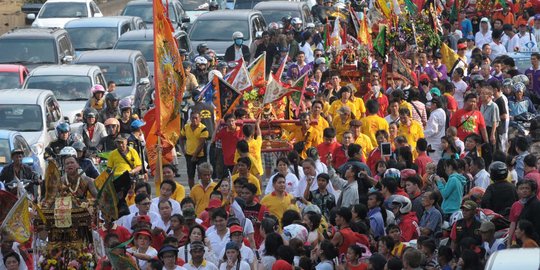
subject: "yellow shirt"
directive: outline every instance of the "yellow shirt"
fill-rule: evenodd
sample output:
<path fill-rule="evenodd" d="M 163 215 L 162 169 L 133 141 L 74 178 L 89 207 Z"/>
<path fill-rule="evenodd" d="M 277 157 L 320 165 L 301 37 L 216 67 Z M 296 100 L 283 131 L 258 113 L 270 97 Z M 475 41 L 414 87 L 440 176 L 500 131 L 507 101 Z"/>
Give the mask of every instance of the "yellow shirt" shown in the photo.
<path fill-rule="evenodd" d="M 328 128 L 329 127 L 329 123 L 328 122 L 324 117 L 320 116 L 317 119 L 311 118 L 311 120 L 317 120 L 317 125 L 311 126 L 314 128 L 318 131 L 319 135 L 319 141 L 323 142 L 323 135 L 324 129 Z"/>
<path fill-rule="evenodd" d="M 302 127 L 297 125 L 291 124 L 280 125 L 281 127 L 290 132 L 288 139 L 297 143 L 303 141 L 306 143 L 304 149 L 300 155 L 303 159 L 307 157 L 305 151 L 311 147 L 315 147 L 319 145 L 322 141 L 321 137 L 317 129 L 312 126 L 310 126 L 304 134 L 302 131 Z"/>
<path fill-rule="evenodd" d="M 121 175 L 126 171 L 129 171 L 138 166 L 142 165 L 139 155 L 135 149 L 128 147 L 128 152 L 125 156 L 127 160 L 131 165 L 131 166 L 126 162 L 117 149 L 112 151 L 108 158 L 107 165 L 108 168 L 113 169 L 114 167 L 114 177 L 117 177 Z"/>
<path fill-rule="evenodd" d="M 181 130 L 181 136 L 186 139 L 185 146 L 187 155 L 193 155 L 198 147 L 199 147 L 200 139 L 209 139 L 209 133 L 205 125 L 201 123 L 194 129 L 192 129 L 191 124 L 187 123 Z M 198 157 L 204 156 L 204 152 L 202 149 L 199 153 Z"/>
<path fill-rule="evenodd" d="M 190 193 L 190 197 L 194 200 L 196 208 L 195 210 L 197 216 L 204 211 L 205 211 L 208 206 L 210 199 L 210 195 L 214 188 L 217 184 L 214 181 L 210 182 L 206 189 L 200 183 L 194 186 L 191 191 Z"/>
<path fill-rule="evenodd" d="M 252 183 L 253 184 L 257 187 L 257 191 L 256 195 L 260 195 L 262 194 L 261 190 L 260 183 L 259 179 L 252 174 L 250 172 L 247 178 L 248 179 L 248 183 Z M 234 182 L 240 177 L 239 174 L 234 174 L 232 177 L 232 182 L 234 186 Z M 234 195 L 237 196 L 237 194 Z"/>
<path fill-rule="evenodd" d="M 356 115 L 357 113 L 357 108 L 353 102 L 349 100 L 344 104 L 340 99 L 336 100 L 330 105 L 329 114 L 333 117 L 331 118 L 335 118 L 339 117 L 339 114 L 337 112 L 341 107 L 345 106 L 349 107 L 352 113 Z"/>
<path fill-rule="evenodd" d="M 404 136 L 407 140 L 408 144 L 410 145 L 412 150 L 416 150 L 416 143 L 418 139 L 423 138 L 424 138 L 424 134 L 422 124 L 415 120 L 411 120 L 411 125 L 409 126 L 404 125 L 406 124 L 400 124 L 399 131 L 399 135 Z"/>
<path fill-rule="evenodd" d="M 327 101 L 323 101 L 324 106 L 323 107 L 322 112 L 326 115 L 328 115 L 330 107 L 330 105 Z"/>
<path fill-rule="evenodd" d="M 361 120 L 362 124 L 361 130 L 363 134 L 367 135 L 371 140 L 372 145 L 378 145 L 376 140 L 376 136 L 375 135 L 378 130 L 384 130 L 388 132 L 389 132 L 389 126 L 387 121 L 383 118 L 377 115 L 370 115 L 365 117 Z"/>
<path fill-rule="evenodd" d="M 174 192 L 171 196 L 171 199 L 173 199 L 180 203 L 185 197 L 186 193 L 185 192 L 185 187 L 181 184 L 175 181 L 176 187 L 176 188 Z"/>
<path fill-rule="evenodd" d="M 336 140 L 340 142 L 342 141 L 343 135 L 345 132 L 350 130 L 350 124 L 351 120 L 350 116 L 346 121 L 347 122 L 343 123 L 340 116 L 338 115 L 337 117 L 332 120 L 332 124 L 336 132 Z"/>
<path fill-rule="evenodd" d="M 405 108 L 409 109 L 410 115 L 408 116 L 412 117 L 412 112 L 414 109 L 412 105 L 408 102 L 404 100 L 402 100 L 402 101 L 399 105 L 400 110 L 401 108 Z"/>
<path fill-rule="evenodd" d="M 352 100 L 357 110 L 356 109 L 355 115 L 357 119 L 359 119 L 365 114 L 366 110 L 364 103 L 364 102 L 361 98 L 353 97 L 352 96 Z"/>
<path fill-rule="evenodd" d="M 356 137 L 355 144 L 356 144 L 360 145 L 362 148 L 362 153 L 365 161 L 366 160 L 367 160 L 368 155 L 374 148 L 372 143 L 370 137 L 369 137 L 361 132 L 358 137 L 357 139 Z"/>
<path fill-rule="evenodd" d="M 250 139 L 246 140 L 247 142 L 249 147 L 250 159 L 252 162 L 252 169 L 249 171 L 255 175 L 255 171 L 261 173 L 258 175 L 262 175 L 263 170 L 261 154 L 262 142 L 262 137 L 258 135 L 257 139 Z M 236 150 L 234 159 L 235 165 L 240 155 L 238 151 L 237 152 Z"/>
<path fill-rule="evenodd" d="M 292 202 L 293 198 L 293 195 L 286 193 L 285 197 L 279 197 L 273 192 L 263 197 L 260 203 L 268 208 L 269 213 L 275 216 L 280 220 L 282 219 L 283 213 L 287 210 L 291 209 L 295 210 L 299 212 L 299 210 L 295 203 Z"/>

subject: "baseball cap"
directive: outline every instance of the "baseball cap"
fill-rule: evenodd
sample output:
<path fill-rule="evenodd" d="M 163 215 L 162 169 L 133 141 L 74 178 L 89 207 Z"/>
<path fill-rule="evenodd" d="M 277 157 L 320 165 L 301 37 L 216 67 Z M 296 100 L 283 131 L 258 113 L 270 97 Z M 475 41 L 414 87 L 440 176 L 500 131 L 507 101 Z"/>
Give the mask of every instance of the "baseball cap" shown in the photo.
<path fill-rule="evenodd" d="M 418 173 L 415 170 L 411 169 L 403 169 L 401 172 L 401 179 L 404 180 L 409 177 L 416 175 Z"/>
<path fill-rule="evenodd" d="M 222 202 L 218 199 L 211 199 L 207 208 L 205 209 L 208 210 L 218 208 L 222 206 Z"/>
<path fill-rule="evenodd" d="M 136 217 L 136 221 L 137 223 L 142 222 L 149 223 L 150 225 L 151 221 L 151 220 L 149 216 L 147 215 L 140 215 Z"/>
<path fill-rule="evenodd" d="M 11 156 L 15 155 L 16 154 L 23 154 L 24 156 L 24 151 L 22 149 L 18 148 L 15 149 L 11 151 Z"/>
<path fill-rule="evenodd" d="M 288 270 L 293 269 L 292 265 L 286 261 L 284 260 L 278 260 L 272 265 L 272 269 L 270 270 Z"/>
<path fill-rule="evenodd" d="M 462 204 L 461 208 L 463 209 L 472 210 L 476 210 L 478 207 L 477 203 L 473 202 L 475 201 L 470 200 L 467 200 Z"/>
<path fill-rule="evenodd" d="M 489 221 L 487 221 L 482 223 L 479 229 L 477 230 L 480 232 L 484 232 L 495 231 L 496 229 L 495 224 Z"/>
<path fill-rule="evenodd" d="M 230 227 L 236 225 L 241 225 L 241 224 L 238 218 L 234 217 L 229 217 L 227 221 L 227 227 Z"/>
<path fill-rule="evenodd" d="M 439 89 L 435 87 L 431 89 L 430 89 L 429 93 L 433 95 L 440 96 L 441 96 L 441 92 L 440 89 Z"/>
<path fill-rule="evenodd" d="M 230 234 L 238 232 L 242 232 L 241 233 L 243 232 L 243 228 L 241 226 L 237 225 L 234 225 L 230 227 L 229 230 Z"/>
<path fill-rule="evenodd" d="M 136 231 L 134 234 L 134 238 L 136 238 L 140 235 L 144 235 L 150 237 L 148 238 L 152 238 L 152 235 L 150 231 L 145 229 L 141 229 L 143 230 Z"/>
<path fill-rule="evenodd" d="M 467 44 L 465 43 L 459 43 L 458 45 L 457 43 L 457 48 L 460 49 L 466 49 L 467 48 Z"/>

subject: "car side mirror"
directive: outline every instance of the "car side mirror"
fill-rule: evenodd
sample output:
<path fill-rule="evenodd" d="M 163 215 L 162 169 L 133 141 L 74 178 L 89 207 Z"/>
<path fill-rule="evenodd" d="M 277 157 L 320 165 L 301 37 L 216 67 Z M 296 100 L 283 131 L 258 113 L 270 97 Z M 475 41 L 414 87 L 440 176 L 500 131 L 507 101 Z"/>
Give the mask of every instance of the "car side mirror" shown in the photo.
<path fill-rule="evenodd" d="M 32 13 L 28 14 L 27 14 L 26 18 L 29 20 L 35 20 L 36 16 L 36 14 Z"/>
<path fill-rule="evenodd" d="M 62 62 L 65 63 L 71 63 L 73 60 L 73 56 L 69 55 L 67 55 L 63 57 Z"/>
<path fill-rule="evenodd" d="M 150 83 L 150 82 L 149 78 L 141 78 L 139 81 L 139 85 L 149 85 Z"/>
<path fill-rule="evenodd" d="M 25 157 L 22 159 L 22 163 L 28 166 L 32 167 L 34 163 L 34 161 L 32 157 Z"/>
<path fill-rule="evenodd" d="M 190 17 L 188 16 L 184 16 L 186 17 L 182 17 L 182 23 L 189 23 L 190 21 Z"/>

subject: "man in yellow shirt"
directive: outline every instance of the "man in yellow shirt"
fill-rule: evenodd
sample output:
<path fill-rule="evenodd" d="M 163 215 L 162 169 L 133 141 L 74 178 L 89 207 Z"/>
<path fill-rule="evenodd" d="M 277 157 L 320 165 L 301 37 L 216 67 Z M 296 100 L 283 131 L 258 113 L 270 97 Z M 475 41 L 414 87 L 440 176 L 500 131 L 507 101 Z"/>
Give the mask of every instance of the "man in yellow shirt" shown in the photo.
<path fill-rule="evenodd" d="M 357 119 L 358 119 L 362 118 L 365 114 L 366 111 L 363 99 L 354 96 L 357 91 L 356 87 L 352 84 L 348 84 L 347 87 L 349 87 L 352 91 L 350 98 L 351 103 L 352 101 L 356 108 L 356 111 L 354 111 L 355 117 Z"/>
<path fill-rule="evenodd" d="M 387 121 L 383 118 L 378 115 L 379 105 L 377 100 L 370 99 L 366 102 L 367 116 L 361 119 L 362 125 L 361 129 L 362 133 L 368 136 L 371 140 L 372 145 L 377 145 L 377 141 L 375 135 L 378 130 L 385 130 L 388 134 L 389 130 L 389 126 Z"/>
<path fill-rule="evenodd" d="M 400 108 L 399 110 L 400 118 L 399 135 L 404 136 L 407 140 L 408 144 L 410 145 L 411 149 L 416 150 L 416 144 L 417 140 L 424 137 L 423 127 L 421 123 L 411 118 L 409 109 L 405 108 Z"/>
<path fill-rule="evenodd" d="M 112 151 L 108 159 L 107 163 L 107 167 L 114 170 L 114 177 L 117 177 L 121 175 L 126 171 L 128 171 L 130 175 L 134 176 L 138 174 L 142 169 L 142 163 L 140 159 L 139 155 L 135 149 L 128 147 L 127 141 L 127 137 L 122 134 L 115 139 L 117 149 Z"/>
<path fill-rule="evenodd" d="M 261 205 L 265 206 L 268 209 L 269 213 L 275 216 L 280 220 L 281 220 L 285 211 L 291 209 L 295 210 L 299 212 L 299 210 L 296 204 L 293 196 L 285 191 L 286 186 L 285 181 L 285 176 L 279 173 L 274 176 L 272 184 L 274 188 L 273 192 L 265 196 L 261 201 Z"/>
<path fill-rule="evenodd" d="M 299 117 L 300 126 L 292 124 L 282 124 L 281 127 L 290 132 L 289 140 L 296 144 L 295 148 L 299 148 L 294 150 L 297 150 L 302 158 L 307 158 L 305 151 L 311 147 L 316 147 L 322 142 L 322 138 L 317 129 L 310 125 L 310 115 L 307 113 L 302 113 Z M 301 145 L 297 144 L 304 141 L 302 150 L 300 149 Z"/>
<path fill-rule="evenodd" d="M 315 100 L 312 104 L 311 109 L 311 120 L 313 120 L 317 121 L 317 125 L 313 126 L 318 132 L 320 136 L 319 140 L 322 141 L 323 139 L 323 133 L 324 129 L 329 127 L 329 124 L 327 120 L 323 117 L 322 112 L 324 105 L 322 101 Z"/>
<path fill-rule="evenodd" d="M 231 180 L 232 180 L 233 185 L 237 179 L 241 177 L 245 178 L 249 181 L 248 182 L 253 184 L 257 187 L 257 191 L 256 195 L 261 195 L 261 184 L 258 178 L 253 175 L 249 172 L 251 167 L 252 166 L 251 161 L 248 157 L 242 157 L 237 160 L 237 166 L 236 164 L 237 171 L 238 173 L 233 175 Z M 237 195 L 235 191 L 235 196 L 239 196 Z"/>
<path fill-rule="evenodd" d="M 333 118 L 332 124 L 336 132 L 336 138 L 342 138 L 344 133 L 350 129 L 350 123 L 352 119 L 351 115 L 352 115 L 351 109 L 347 106 L 342 106 L 338 111 L 338 117 Z"/>
<path fill-rule="evenodd" d="M 198 175 L 200 179 L 200 183 L 196 185 L 192 188 L 189 196 L 194 200 L 196 208 L 195 210 L 197 216 L 205 210 L 208 206 L 210 199 L 210 195 L 214 189 L 216 185 L 216 183 L 212 181 L 211 176 L 212 178 L 213 169 L 211 163 L 205 162 L 198 166 Z"/>
<path fill-rule="evenodd" d="M 341 107 L 346 106 L 350 108 L 351 112 L 355 114 L 357 113 L 357 109 L 355 104 L 350 100 L 352 94 L 352 90 L 347 86 L 343 86 L 338 93 L 339 93 L 340 99 L 333 102 L 330 107 L 329 112 L 333 119 L 337 117 L 338 113 L 338 111 Z"/>
<path fill-rule="evenodd" d="M 362 133 L 361 132 L 362 122 L 356 119 L 351 121 L 350 126 L 350 131 L 352 132 L 355 142 L 353 143 L 360 145 L 362 149 L 362 154 L 364 161 L 366 161 L 368 155 L 374 148 L 372 143 L 370 137 Z"/>
<path fill-rule="evenodd" d="M 243 125 L 242 129 L 243 135 L 244 133 L 245 140 L 248 144 L 249 148 L 249 154 L 253 161 L 252 166 L 256 167 L 256 171 L 263 173 L 264 172 L 262 162 L 261 152 L 262 144 L 262 135 L 260 127 L 260 119 L 256 119 L 255 127 L 252 125 Z M 241 155 L 237 149 L 235 153 L 234 159 L 235 163 Z"/>
<path fill-rule="evenodd" d="M 180 145 L 186 159 L 186 163 L 188 178 L 188 183 L 190 188 L 194 186 L 195 171 L 198 165 L 199 165 L 207 160 L 204 150 L 206 141 L 210 135 L 205 125 L 201 123 L 201 118 L 199 112 L 192 112 L 190 118 L 191 122 L 186 124 L 181 130 L 180 139 Z"/>

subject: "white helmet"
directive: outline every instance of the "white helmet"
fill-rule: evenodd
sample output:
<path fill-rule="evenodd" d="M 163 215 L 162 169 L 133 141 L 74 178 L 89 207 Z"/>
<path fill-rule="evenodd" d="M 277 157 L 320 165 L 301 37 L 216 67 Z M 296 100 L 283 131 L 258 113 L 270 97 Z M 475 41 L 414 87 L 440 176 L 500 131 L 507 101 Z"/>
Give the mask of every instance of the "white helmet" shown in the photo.
<path fill-rule="evenodd" d="M 232 38 L 233 40 L 238 39 L 243 39 L 244 37 L 243 33 L 239 31 L 237 31 L 232 34 Z"/>
<path fill-rule="evenodd" d="M 194 60 L 195 64 L 202 64 L 206 65 L 208 62 L 206 58 L 202 56 L 197 56 Z"/>
<path fill-rule="evenodd" d="M 208 74 L 208 80 L 211 81 L 212 81 L 214 76 L 218 76 L 219 78 L 223 78 L 223 76 L 221 72 L 217 70 L 211 70 Z"/>
<path fill-rule="evenodd" d="M 77 152 L 74 148 L 70 146 L 66 146 L 60 151 L 59 155 L 62 157 L 69 157 L 67 156 L 77 157 Z"/>
<path fill-rule="evenodd" d="M 396 204 L 399 205 L 399 211 L 401 214 L 405 214 L 409 213 L 412 209 L 412 204 L 409 198 L 406 197 L 402 195 L 393 195 L 393 199 L 391 201 L 392 204 Z"/>
<path fill-rule="evenodd" d="M 293 19 L 292 17 L 291 23 L 292 25 L 301 24 L 302 24 L 302 20 L 300 18 L 296 17 L 294 17 Z"/>
<path fill-rule="evenodd" d="M 279 28 L 279 27 L 278 23 L 274 22 L 272 22 L 268 25 L 268 29 L 273 30 L 278 30 Z"/>
<path fill-rule="evenodd" d="M 526 75 L 520 74 L 518 75 L 517 75 L 512 78 L 515 84 L 516 83 L 520 82 L 522 83 L 526 86 L 530 85 L 529 84 L 529 79 Z"/>

